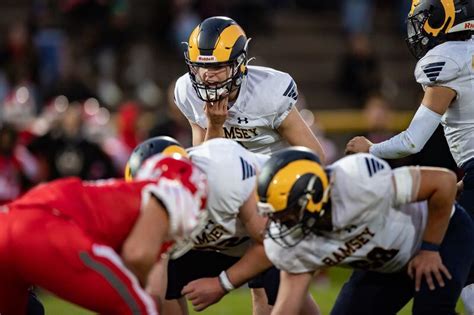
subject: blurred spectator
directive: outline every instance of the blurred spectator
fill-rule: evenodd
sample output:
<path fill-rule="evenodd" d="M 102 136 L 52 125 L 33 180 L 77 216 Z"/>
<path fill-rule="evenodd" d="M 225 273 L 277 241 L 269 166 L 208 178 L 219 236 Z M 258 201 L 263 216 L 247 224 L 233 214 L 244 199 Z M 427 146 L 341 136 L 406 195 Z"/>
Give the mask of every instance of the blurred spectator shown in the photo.
<path fill-rule="evenodd" d="M 107 154 L 95 143 L 88 141 L 83 135 L 83 113 L 82 105 L 78 103 L 70 103 L 62 115 L 57 126 L 44 135 L 39 137 L 32 142 L 28 147 L 41 161 L 47 175 L 45 179 L 50 180 L 62 177 L 71 176 L 76 176 L 88 180 L 108 178 L 117 176 L 111 160 Z"/>
<path fill-rule="evenodd" d="M 263 33 L 267 33 L 270 31 L 271 23 L 271 19 L 273 15 L 274 8 L 270 0 L 243 0 L 239 1 L 236 1 L 232 7 L 231 5 L 231 16 L 234 20 L 238 21 L 242 28 L 247 31 L 247 36 L 250 37 L 260 32 Z"/>
<path fill-rule="evenodd" d="M 379 90 L 381 85 L 381 75 L 378 61 L 374 53 L 367 34 L 354 34 L 349 36 L 348 43 L 349 47 L 343 57 L 339 75 L 339 87 L 343 93 L 349 97 L 349 102 L 356 105 L 360 106 L 369 95 Z"/>
<path fill-rule="evenodd" d="M 173 19 L 171 23 L 170 36 L 172 42 L 176 48 L 180 48 L 182 42 L 187 42 L 190 35 L 195 26 L 200 23 L 200 16 L 196 11 L 194 5 L 196 1 L 192 0 L 171 0 L 171 12 Z"/>
<path fill-rule="evenodd" d="M 60 26 L 60 15 L 58 11 L 58 2 L 49 0 L 33 0 L 30 12 L 30 22 L 33 32 L 34 45 L 37 50 L 39 59 L 39 86 L 43 89 L 49 89 L 59 78 L 60 70 L 63 60 L 63 53 L 66 37 Z"/>
<path fill-rule="evenodd" d="M 347 34 L 350 36 L 361 34 L 368 35 L 372 32 L 373 24 L 373 15 L 375 10 L 374 5 L 372 0 L 342 0 L 342 17 L 343 27 Z"/>
<path fill-rule="evenodd" d="M 27 26 L 24 22 L 19 21 L 9 26 L 6 43 L 1 50 L 0 53 L 1 66 L 6 72 L 8 80 L 12 86 L 28 83 L 38 83 L 38 56 L 33 43 L 31 34 Z"/>
<path fill-rule="evenodd" d="M 318 139 L 324 151 L 325 155 L 325 164 L 330 164 L 339 158 L 340 158 L 338 150 L 336 144 L 330 139 L 326 137 L 324 131 L 318 123 L 317 116 L 315 116 L 313 112 L 307 108 L 307 103 L 306 98 L 303 93 L 299 92 L 298 99 L 296 106 L 305 122 Z M 319 275 L 321 276 L 318 280 L 323 280 L 327 275 L 324 271 Z M 328 279 L 324 279 L 323 283 L 325 281 Z"/>
<path fill-rule="evenodd" d="M 102 145 L 105 151 L 112 159 L 116 169 L 119 170 L 119 174 L 122 174 L 129 157 L 136 145 L 145 139 L 146 135 L 140 132 L 139 119 L 142 111 L 139 104 L 134 101 L 126 101 L 120 106 L 118 111 L 115 116 L 116 128 L 116 132 L 114 136 L 111 136 L 105 139 Z"/>
<path fill-rule="evenodd" d="M 26 24 L 22 21 L 18 21 L 9 26 L 5 45 L 0 48 L 0 66 L 3 70 L 6 80 L 1 80 L 4 76 L 0 74 L 0 95 L 3 101 L 6 97 L 9 104 L 9 109 L 19 109 L 20 115 L 15 114 L 16 118 L 20 116 L 25 117 L 21 112 L 26 108 L 25 114 L 35 115 L 38 111 L 40 102 L 36 88 L 38 81 L 38 55 L 34 47 L 31 34 Z M 3 113 L 5 116 L 13 113 L 4 109 Z M 25 107 L 22 111 L 21 107 Z"/>
<path fill-rule="evenodd" d="M 378 60 L 373 50 L 373 46 L 370 37 L 373 31 L 373 17 L 376 9 L 373 0 L 343 0 L 341 8 L 341 14 L 344 33 L 347 38 L 348 47 L 342 59 L 339 76 L 339 87 L 353 105 L 361 106 L 366 99 L 372 94 L 379 91 L 381 86 L 381 73 Z"/>
<path fill-rule="evenodd" d="M 168 85 L 166 107 L 161 109 L 156 113 L 157 117 L 157 121 L 154 127 L 150 130 L 149 137 L 151 137 L 167 135 L 172 137 L 179 141 L 184 147 L 188 147 L 192 145 L 191 130 L 189 127 L 189 123 L 185 116 L 181 112 L 174 102 L 174 91 L 175 81 Z"/>
<path fill-rule="evenodd" d="M 34 97 L 34 88 L 30 85 L 19 85 L 10 90 L 8 95 L 3 99 L 2 110 L 2 120 L 12 124 L 19 131 L 23 131 L 27 130 L 35 118 L 37 113 L 36 108 L 36 103 Z"/>
<path fill-rule="evenodd" d="M 363 113 L 365 117 L 367 125 L 367 133 L 363 135 L 371 142 L 378 142 L 387 140 L 397 133 L 392 130 L 391 123 L 393 119 L 392 109 L 390 103 L 382 96 L 378 94 L 374 94 L 369 96 L 364 105 Z M 399 167 L 405 165 L 413 165 L 413 157 L 407 157 L 400 159 L 393 159 L 387 160 L 391 167 Z"/>
<path fill-rule="evenodd" d="M 16 198 L 39 179 L 39 170 L 37 161 L 24 146 L 18 144 L 18 133 L 12 125 L 6 124 L 5 123 L 0 126 L 0 205 L 8 202 Z"/>
<path fill-rule="evenodd" d="M 364 106 L 363 112 L 366 119 L 368 129 L 367 131 L 366 138 L 373 142 L 379 142 L 384 141 L 392 137 L 395 133 L 391 130 L 390 125 L 393 117 L 390 105 L 385 98 L 379 95 L 371 95 L 367 100 Z"/>
<path fill-rule="evenodd" d="M 83 66 L 82 62 L 74 59 L 74 56 L 69 55 L 66 60 L 62 68 L 61 67 L 60 77 L 51 88 L 50 90 L 45 92 L 45 99 L 49 100 L 54 98 L 58 95 L 65 95 L 70 102 L 81 102 L 91 98 L 97 98 L 96 93 L 93 88 L 94 86 L 93 81 L 86 67 L 81 67 Z"/>

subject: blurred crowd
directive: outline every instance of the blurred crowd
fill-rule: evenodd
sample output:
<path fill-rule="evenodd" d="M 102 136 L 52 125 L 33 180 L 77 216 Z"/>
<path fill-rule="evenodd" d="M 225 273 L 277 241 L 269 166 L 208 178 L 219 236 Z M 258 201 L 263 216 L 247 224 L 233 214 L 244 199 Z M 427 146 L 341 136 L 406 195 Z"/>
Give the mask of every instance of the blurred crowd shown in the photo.
<path fill-rule="evenodd" d="M 181 42 L 186 42 L 191 31 L 204 18 L 214 15 L 227 15 L 233 17 L 248 33 L 271 32 L 273 12 L 282 8 L 295 7 L 311 10 L 339 10 L 348 46 L 341 64 L 340 88 L 359 104 L 367 104 L 368 111 L 390 109 L 381 99 L 382 107 L 371 107 L 370 103 L 380 90 L 381 78 L 377 59 L 373 52 L 371 39 L 374 5 L 380 5 L 381 1 L 370 0 L 316 1 L 290 0 L 168 0 L 164 1 L 126 0 L 32 0 L 24 19 L 14 19 L 6 28 L 0 45 L 0 204 L 16 197 L 32 185 L 64 176 L 79 176 L 84 179 L 93 179 L 122 176 L 125 163 L 136 144 L 150 136 L 170 135 L 188 147 L 191 143 L 189 124 L 173 103 L 173 79 L 187 71 L 183 59 Z M 341 153 L 331 141 L 325 138 L 303 100 L 299 105 L 305 119 L 322 140 L 330 160 L 336 159 Z M 166 63 L 170 57 L 182 61 L 177 73 L 156 73 L 157 63 Z M 393 5 L 400 13 L 402 24 L 406 15 L 408 1 L 394 1 Z"/>

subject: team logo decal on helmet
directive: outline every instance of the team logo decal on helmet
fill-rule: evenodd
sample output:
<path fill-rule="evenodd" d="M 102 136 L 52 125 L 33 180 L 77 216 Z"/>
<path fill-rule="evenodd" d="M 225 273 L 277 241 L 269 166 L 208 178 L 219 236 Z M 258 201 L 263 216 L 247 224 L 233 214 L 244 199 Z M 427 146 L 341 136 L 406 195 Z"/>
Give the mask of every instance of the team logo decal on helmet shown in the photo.
<path fill-rule="evenodd" d="M 474 5 L 473 1 L 467 0 L 413 0 L 411 8 L 407 20 L 407 37 L 406 41 L 410 51 L 418 60 L 422 57 L 432 48 L 450 39 L 457 40 L 463 40 L 469 38 L 474 25 Z"/>
<path fill-rule="evenodd" d="M 264 165 L 258 178 L 258 185 L 259 209 L 260 213 L 269 216 L 269 224 L 267 228 L 267 235 L 285 247 L 295 245 L 305 237 L 310 232 L 318 218 L 324 214 L 328 198 L 329 187 L 328 176 L 323 168 L 317 155 L 307 148 L 299 147 L 293 147 L 274 154 Z"/>
<path fill-rule="evenodd" d="M 178 154 L 187 157 L 187 153 L 183 147 L 178 141 L 171 137 L 165 136 L 160 136 L 158 137 L 151 138 L 139 144 L 133 151 L 127 163 L 125 171 L 125 179 L 129 181 L 133 180 L 136 176 L 139 169 L 145 160 L 152 156 L 156 154 L 160 154 L 169 155 Z"/>
<path fill-rule="evenodd" d="M 190 36 L 187 48 L 184 54 L 193 86 L 199 98 L 204 101 L 213 102 L 221 99 L 240 87 L 243 77 L 246 73 L 247 57 L 247 49 L 249 40 L 240 26 L 233 20 L 227 17 L 212 17 L 205 20 L 194 29 Z M 198 74 L 198 68 L 215 68 L 229 66 L 230 75 L 225 80 L 211 84 L 206 84 Z"/>

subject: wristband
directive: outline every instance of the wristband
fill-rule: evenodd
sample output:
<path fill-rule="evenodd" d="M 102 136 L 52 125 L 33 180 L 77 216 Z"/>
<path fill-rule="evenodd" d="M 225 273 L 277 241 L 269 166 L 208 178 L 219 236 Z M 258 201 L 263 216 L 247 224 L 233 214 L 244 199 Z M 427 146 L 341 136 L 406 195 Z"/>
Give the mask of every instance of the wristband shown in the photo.
<path fill-rule="evenodd" d="M 230 281 L 225 271 L 222 271 L 219 275 L 219 281 L 223 289 L 227 292 L 229 292 L 235 289 L 235 288 L 231 282 Z"/>
<path fill-rule="evenodd" d="M 421 246 L 420 250 L 433 251 L 439 251 L 441 245 L 433 243 L 425 241 L 424 240 L 421 244 Z"/>

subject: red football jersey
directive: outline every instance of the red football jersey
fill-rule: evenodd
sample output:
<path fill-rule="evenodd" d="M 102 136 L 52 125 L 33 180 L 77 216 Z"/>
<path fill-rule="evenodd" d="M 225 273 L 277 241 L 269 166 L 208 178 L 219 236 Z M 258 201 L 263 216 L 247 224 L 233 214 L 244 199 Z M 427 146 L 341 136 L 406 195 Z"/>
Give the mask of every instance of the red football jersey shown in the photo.
<path fill-rule="evenodd" d="M 37 186 L 9 206 L 13 209 L 41 208 L 54 214 L 74 221 L 97 242 L 110 246 L 116 250 L 119 250 L 138 217 L 141 205 L 142 189 L 146 185 L 157 181 L 139 181 L 130 183 L 120 180 L 81 181 L 77 178 L 66 178 Z"/>

